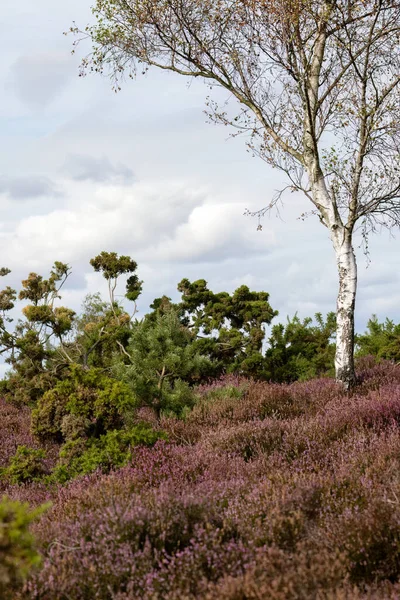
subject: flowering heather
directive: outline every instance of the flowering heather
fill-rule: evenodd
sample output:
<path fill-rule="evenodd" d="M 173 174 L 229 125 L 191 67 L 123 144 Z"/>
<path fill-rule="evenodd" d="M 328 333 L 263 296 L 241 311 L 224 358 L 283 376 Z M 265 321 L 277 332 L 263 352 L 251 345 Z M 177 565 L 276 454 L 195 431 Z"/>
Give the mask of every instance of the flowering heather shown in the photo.
<path fill-rule="evenodd" d="M 134 447 L 132 464 L 106 475 L 98 472 L 51 491 L 54 506 L 32 527 L 44 560 L 14 600 L 265 600 L 348 600 L 392 600 L 400 598 L 400 367 L 387 363 L 374 366 L 363 360 L 359 387 L 351 397 L 345 394 L 329 379 L 286 385 L 273 385 L 242 380 L 202 387 L 198 403 L 185 420 L 164 417 L 159 426 L 168 432 L 169 441 L 160 441 L 152 448 Z M 37 484 L 22 486 L 20 493 L 34 504 L 44 501 Z"/>
<path fill-rule="evenodd" d="M 11 404 L 0 398 L 0 472 L 9 466 L 13 456 L 16 454 L 19 447 L 25 447 L 43 451 L 42 467 L 44 472 L 49 472 L 54 465 L 57 459 L 58 449 L 56 445 L 52 444 L 39 445 L 32 435 L 30 429 L 30 411 L 26 406 L 18 407 Z M 0 495 L 16 496 L 19 499 L 25 500 L 24 494 L 20 492 L 23 490 L 17 486 L 12 486 L 6 477 L 0 477 Z M 30 486 L 27 490 L 27 495 L 31 494 L 34 486 Z M 38 503 L 42 502 L 41 498 Z M 45 495 L 47 500 L 47 492 Z"/>
<path fill-rule="evenodd" d="M 30 410 L 26 407 L 17 407 L 0 398 L 0 437 L 1 441 L 0 448 L 0 467 L 6 467 L 10 459 L 15 453 L 19 445 L 33 445 L 34 441 L 30 433 Z"/>

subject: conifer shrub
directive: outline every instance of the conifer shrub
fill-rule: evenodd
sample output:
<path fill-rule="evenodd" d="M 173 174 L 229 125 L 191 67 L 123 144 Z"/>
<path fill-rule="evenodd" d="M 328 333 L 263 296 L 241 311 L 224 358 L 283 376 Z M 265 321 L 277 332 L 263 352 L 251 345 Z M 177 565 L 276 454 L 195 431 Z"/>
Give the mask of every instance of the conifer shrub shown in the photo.
<path fill-rule="evenodd" d="M 356 336 L 356 350 L 357 356 L 365 357 L 366 356 L 374 356 L 376 360 L 389 360 L 397 362 L 400 360 L 400 324 L 396 324 L 391 320 L 387 318 L 383 323 L 379 322 L 377 316 L 373 315 L 367 324 L 367 330 L 364 334 Z"/>
<path fill-rule="evenodd" d="M 104 471 L 123 466 L 129 461 L 132 448 L 139 444 L 152 445 L 165 434 L 138 420 L 136 416 L 138 402 L 126 384 L 104 374 L 101 370 L 94 368 L 85 369 L 74 364 L 70 369 L 69 377 L 57 383 L 55 387 L 44 394 L 32 412 L 32 431 L 36 438 L 43 443 L 50 440 L 60 445 L 59 458 L 49 480 L 64 483 L 75 477 L 85 475 L 97 469 Z"/>
<path fill-rule="evenodd" d="M 331 312 L 324 320 L 321 313 L 315 314 L 315 325 L 312 318 L 306 318 L 301 321 L 297 315 L 287 321 L 286 325 L 281 323 L 273 326 L 268 341 L 268 347 L 265 354 L 263 378 L 277 382 L 285 382 L 302 381 L 334 375 L 333 365 L 334 361 L 335 345 L 333 341 L 336 327 L 336 314 Z"/>
<path fill-rule="evenodd" d="M 116 361 L 114 367 L 114 375 L 126 384 L 141 406 L 151 407 L 157 415 L 166 414 L 184 415 L 195 403 L 194 385 L 210 367 L 211 363 L 208 357 L 200 353 L 193 341 L 193 335 L 189 329 L 180 322 L 179 315 L 173 308 L 169 308 L 166 312 L 157 314 L 142 321 L 134 326 L 125 354 Z"/>

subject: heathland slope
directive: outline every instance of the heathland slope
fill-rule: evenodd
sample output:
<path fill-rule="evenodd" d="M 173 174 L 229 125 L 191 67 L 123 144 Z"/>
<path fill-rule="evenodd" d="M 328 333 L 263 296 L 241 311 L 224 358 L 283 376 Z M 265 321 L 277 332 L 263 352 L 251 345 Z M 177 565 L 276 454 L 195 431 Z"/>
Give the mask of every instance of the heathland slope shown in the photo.
<path fill-rule="evenodd" d="M 46 487 L 42 482 L 18 486 L 4 483 L 2 493 L 37 505 L 49 499 L 54 503 L 32 528 L 43 560 L 41 566 L 32 571 L 23 591 L 15 591 L 14 598 L 37 600 L 273 600 L 369 598 L 384 599 L 400 597 L 400 367 L 387 362 L 376 366 L 366 360 L 360 367 L 360 385 L 352 396 L 345 395 L 332 380 L 325 379 L 287 385 L 256 383 L 240 378 L 226 378 L 198 389 L 198 403 L 185 419 L 165 418 L 152 424 L 167 433 L 167 440 L 158 441 L 153 448 L 135 447 L 131 464 L 108 474 L 98 472 L 63 486 Z M 28 411 L 14 413 L 10 407 L 1 403 L 2 464 L 29 435 Z M 141 418 L 154 422 L 154 415 L 142 411 Z"/>

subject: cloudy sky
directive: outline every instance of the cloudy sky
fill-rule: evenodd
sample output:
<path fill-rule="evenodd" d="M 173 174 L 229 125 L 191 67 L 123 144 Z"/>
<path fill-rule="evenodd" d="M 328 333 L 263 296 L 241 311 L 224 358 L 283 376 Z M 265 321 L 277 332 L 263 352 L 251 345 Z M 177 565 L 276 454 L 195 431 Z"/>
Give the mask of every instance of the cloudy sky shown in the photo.
<path fill-rule="evenodd" d="M 0 112 L 0 230 L 1 264 L 12 269 L 8 284 L 15 285 L 32 270 L 46 275 L 55 259 L 67 262 L 74 268 L 62 301 L 76 310 L 87 293 L 102 289 L 101 277 L 91 272 L 89 259 L 103 250 L 129 254 L 139 263 L 139 275 L 144 281 L 144 293 L 138 304 L 142 315 L 154 297 L 164 294 L 177 298 L 176 285 L 184 276 L 192 279 L 205 278 L 214 291 L 231 290 L 242 284 L 269 292 L 272 307 L 279 310 L 281 320 L 297 312 L 301 317 L 334 309 L 337 285 L 334 257 L 326 231 L 314 218 L 302 221 L 297 217 L 309 207 L 300 195 L 288 195 L 280 216 L 264 219 L 262 232 L 256 232 L 257 221 L 243 216 L 245 208 L 256 210 L 268 204 L 276 190 L 284 186 L 284 179 L 262 162 L 247 154 L 243 139 L 228 139 L 228 129 L 207 124 L 204 112 L 207 89 L 201 81 L 188 82 L 178 76 L 155 71 L 126 84 L 120 94 L 113 94 L 109 80 L 98 77 L 78 78 L 79 57 L 71 56 L 72 39 L 62 35 L 75 19 L 83 27 L 90 19 L 90 0 L 71 0 L 55 3 L 49 0 L 22 0 L 4 3 L 1 16 L 2 44 Z M 398 240 L 385 233 L 370 241 L 372 263 L 368 266 L 359 250 L 359 289 L 356 327 L 362 331 L 372 312 L 399 320 L 400 274 L 398 267 Z"/>

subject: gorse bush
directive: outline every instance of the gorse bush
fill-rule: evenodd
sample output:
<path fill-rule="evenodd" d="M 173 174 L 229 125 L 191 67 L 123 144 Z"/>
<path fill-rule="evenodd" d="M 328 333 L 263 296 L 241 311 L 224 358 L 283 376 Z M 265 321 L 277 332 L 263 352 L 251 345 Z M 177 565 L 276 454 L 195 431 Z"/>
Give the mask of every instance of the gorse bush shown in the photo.
<path fill-rule="evenodd" d="M 41 439 L 54 439 L 58 441 L 68 441 L 78 437 L 98 437 L 109 429 L 120 428 L 138 404 L 136 398 L 125 384 L 107 376 L 99 370 L 94 368 L 86 369 L 74 364 L 69 370 L 64 380 L 58 382 L 54 388 L 46 392 L 39 401 L 36 408 L 32 412 L 32 433 Z"/>
<path fill-rule="evenodd" d="M 44 461 L 46 455 L 43 449 L 30 448 L 26 446 L 18 446 L 16 453 L 12 458 L 8 467 L 1 472 L 2 477 L 6 477 L 10 482 L 15 484 L 22 483 L 27 483 L 42 478 L 47 472 Z"/>
<path fill-rule="evenodd" d="M 45 393 L 32 412 L 32 433 L 41 440 L 53 440 L 61 444 L 58 463 L 53 472 L 51 479 L 64 483 L 71 478 L 89 473 L 99 468 L 105 470 L 120 467 L 127 463 L 130 457 L 132 447 L 138 444 L 150 445 L 164 435 L 160 432 L 155 432 L 150 426 L 134 422 L 138 402 L 126 384 L 106 376 L 98 369 L 92 368 L 86 369 L 74 364 L 69 370 L 67 378 Z M 20 456 L 15 456 L 7 470 L 8 474 L 19 465 L 20 472 L 23 467 Z"/>
<path fill-rule="evenodd" d="M 130 461 L 132 454 L 132 448 L 137 445 L 152 445 L 159 439 L 166 436 L 161 432 L 156 432 L 150 427 L 143 424 L 135 426 L 128 430 L 111 430 L 96 439 L 90 439 L 76 438 L 65 443 L 60 450 L 60 459 L 53 473 L 53 478 L 62 483 L 80 475 L 86 475 L 98 469 L 105 471 L 124 466 Z"/>
<path fill-rule="evenodd" d="M 31 510 L 27 504 L 23 504 L 17 501 L 12 501 L 4 497 L 0 502 L 0 595 L 3 600 L 14 600 L 18 589 L 32 568 L 36 567 L 40 564 L 41 558 L 35 546 L 34 539 L 29 530 L 31 523 L 38 518 L 49 506 L 44 506 Z"/>

